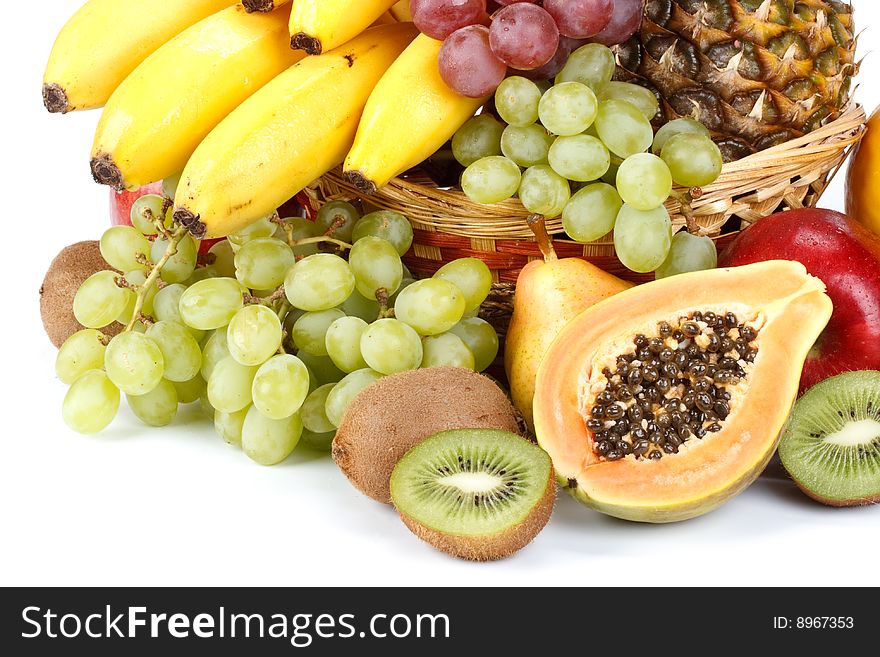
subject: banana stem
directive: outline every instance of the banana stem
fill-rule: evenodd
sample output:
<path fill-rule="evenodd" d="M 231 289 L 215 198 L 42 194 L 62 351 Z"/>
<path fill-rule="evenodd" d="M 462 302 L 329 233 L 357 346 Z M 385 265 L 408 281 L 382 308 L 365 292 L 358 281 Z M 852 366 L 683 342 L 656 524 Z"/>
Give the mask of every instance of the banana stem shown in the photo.
<path fill-rule="evenodd" d="M 131 320 L 125 328 L 124 331 L 132 331 L 137 322 L 141 319 L 142 311 L 146 296 L 150 288 L 158 281 L 162 267 L 177 253 L 179 243 L 187 233 L 186 228 L 179 228 L 170 235 L 168 245 L 165 252 L 160 260 L 154 264 L 144 283 L 136 288 L 136 298 Z"/>
<path fill-rule="evenodd" d="M 539 214 L 532 214 L 528 216 L 527 221 L 529 227 L 535 236 L 539 248 L 544 258 L 545 262 L 553 262 L 559 259 L 553 246 L 551 238 L 546 228 L 546 220 L 544 216 Z"/>

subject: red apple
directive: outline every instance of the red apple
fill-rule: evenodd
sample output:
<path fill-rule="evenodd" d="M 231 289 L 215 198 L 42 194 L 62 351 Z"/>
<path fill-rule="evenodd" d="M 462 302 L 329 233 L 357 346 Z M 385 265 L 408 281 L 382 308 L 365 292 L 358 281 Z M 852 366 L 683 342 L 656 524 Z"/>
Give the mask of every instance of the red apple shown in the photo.
<path fill-rule="evenodd" d="M 131 225 L 130 215 L 132 206 L 137 199 L 146 194 L 162 194 L 162 183 L 158 182 L 144 186 L 134 191 L 124 191 L 118 192 L 111 189 L 110 194 L 110 217 L 112 225 Z"/>
<path fill-rule="evenodd" d="M 131 213 L 131 208 L 135 201 L 142 196 L 149 194 L 163 194 L 162 183 L 158 182 L 141 187 L 134 191 L 124 191 L 118 192 L 112 189 L 110 191 L 110 217 L 112 225 L 132 225 L 130 217 Z M 211 246 L 222 240 L 218 239 L 211 239 L 209 240 L 203 240 L 200 245 L 200 254 L 207 253 Z"/>
<path fill-rule="evenodd" d="M 823 281 L 835 306 L 832 318 L 808 356 L 801 379 L 801 392 L 825 379 L 845 371 L 873 369 L 880 369 L 880 238 L 843 214 L 823 209 L 799 209 L 776 214 L 760 220 L 737 237 L 719 257 L 719 266 L 735 266 L 774 259 L 797 260 L 804 264 L 809 272 Z"/>

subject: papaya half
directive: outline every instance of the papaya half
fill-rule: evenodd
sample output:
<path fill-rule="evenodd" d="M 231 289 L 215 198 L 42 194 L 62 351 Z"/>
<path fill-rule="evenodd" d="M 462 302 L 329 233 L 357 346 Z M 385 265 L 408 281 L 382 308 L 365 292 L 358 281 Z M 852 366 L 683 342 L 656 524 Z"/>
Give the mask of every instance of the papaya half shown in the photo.
<path fill-rule="evenodd" d="M 777 260 L 739 267 L 678 275 L 626 290 L 586 310 L 570 322 L 551 345 L 539 369 L 533 411 L 538 443 L 550 454 L 561 485 L 580 501 L 606 514 L 634 521 L 671 522 L 698 516 L 720 506 L 752 483 L 768 464 L 796 398 L 802 366 L 811 347 L 831 317 L 832 303 L 822 283 L 797 262 Z"/>

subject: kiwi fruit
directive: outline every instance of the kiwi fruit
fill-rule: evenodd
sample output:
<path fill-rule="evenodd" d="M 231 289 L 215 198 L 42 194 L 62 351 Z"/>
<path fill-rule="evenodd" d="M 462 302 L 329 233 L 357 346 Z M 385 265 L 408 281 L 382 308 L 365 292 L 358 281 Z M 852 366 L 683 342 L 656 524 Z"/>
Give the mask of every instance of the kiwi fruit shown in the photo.
<path fill-rule="evenodd" d="M 91 240 L 79 242 L 62 249 L 53 260 L 45 276 L 39 292 L 40 296 L 40 308 L 43 325 L 49 339 L 56 347 L 60 347 L 70 335 L 84 328 L 75 318 L 73 312 L 73 300 L 80 285 L 93 274 L 110 268 L 101 255 L 98 241 Z M 106 335 L 113 336 L 123 328 L 120 324 L 114 323 L 101 330 Z"/>
<path fill-rule="evenodd" d="M 447 429 L 478 428 L 503 429 L 514 433 L 518 431 L 517 416 L 511 403 L 501 389 L 487 377 L 462 368 L 437 367 L 404 372 L 383 378 L 372 384 L 358 394 L 347 409 L 332 445 L 332 457 L 354 486 L 366 495 L 382 503 L 391 503 L 389 482 L 393 468 L 405 453 L 428 436 Z"/>
<path fill-rule="evenodd" d="M 783 465 L 798 486 L 809 496 L 829 506 L 857 506 L 880 502 L 880 371 L 860 371 L 842 374 L 819 383 L 804 394 L 796 404 L 779 446 L 779 456 Z"/>
<path fill-rule="evenodd" d="M 392 500 L 403 521 L 414 534 L 439 550 L 460 558 L 477 561 L 495 560 L 510 556 L 532 541 L 548 522 L 554 506 L 556 486 L 550 458 L 540 447 L 511 432 L 488 429 L 461 429 L 441 432 L 424 440 L 406 453 L 393 470 L 390 485 Z"/>

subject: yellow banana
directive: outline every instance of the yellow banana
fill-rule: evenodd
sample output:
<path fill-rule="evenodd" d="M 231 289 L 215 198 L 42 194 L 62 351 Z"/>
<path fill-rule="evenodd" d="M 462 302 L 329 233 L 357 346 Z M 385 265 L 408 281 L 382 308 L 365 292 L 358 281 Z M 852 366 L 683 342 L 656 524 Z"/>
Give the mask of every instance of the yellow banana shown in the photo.
<path fill-rule="evenodd" d="M 117 86 L 148 56 L 163 44 L 193 24 L 214 13 L 235 4 L 235 0 L 125 0 L 89 0 L 73 16 L 61 30 L 52 49 L 44 75 L 43 88 L 43 102 L 50 112 L 65 113 L 70 111 L 94 108 L 104 105 Z"/>
<path fill-rule="evenodd" d="M 159 180 L 181 171 L 188 158 L 206 135 L 239 104 L 270 80 L 304 56 L 290 50 L 287 43 L 287 17 L 282 13 L 248 14 L 240 4 L 208 17 L 168 42 L 142 63 L 111 96 L 99 121 L 92 151 L 91 167 L 94 179 L 117 189 L 132 188 Z"/>
<path fill-rule="evenodd" d="M 289 24 L 290 42 L 292 48 L 305 50 L 309 54 L 313 55 L 336 48 L 361 33 L 394 5 L 398 0 L 293 0 Z"/>
<path fill-rule="evenodd" d="M 393 5 L 389 11 L 399 22 L 412 21 L 412 16 L 410 10 L 410 4 L 409 0 L 401 0 L 394 5 Z"/>
<path fill-rule="evenodd" d="M 292 0 L 242 0 L 241 3 L 249 13 L 256 12 L 262 12 L 264 13 L 273 11 L 279 7 L 287 4 Z"/>
<path fill-rule="evenodd" d="M 442 43 L 420 34 L 390 68 L 376 86 L 365 108 L 353 147 L 346 158 L 344 170 L 346 180 L 366 194 L 372 194 L 394 177 L 420 163 L 436 152 L 486 100 L 462 97 L 448 87 L 441 78 L 438 66 L 438 55 Z"/>
<path fill-rule="evenodd" d="M 342 47 L 319 56 L 307 57 L 283 73 L 243 103 L 213 130 L 197 149 L 185 167 L 176 193 L 174 217 L 199 238 L 225 236 L 272 212 L 308 184 L 341 162 L 352 144 L 362 110 L 375 84 L 418 32 L 411 22 L 371 28 Z"/>

